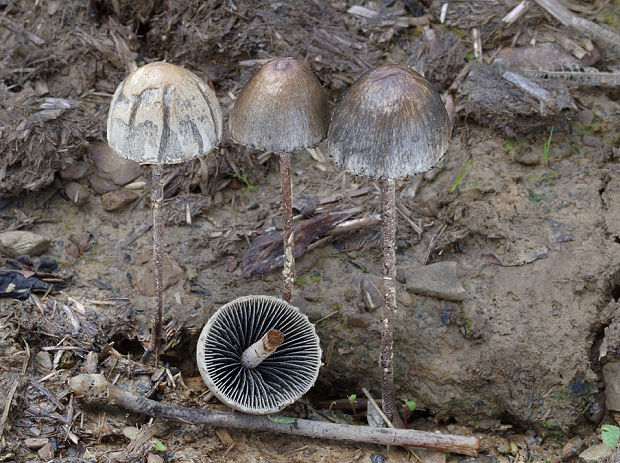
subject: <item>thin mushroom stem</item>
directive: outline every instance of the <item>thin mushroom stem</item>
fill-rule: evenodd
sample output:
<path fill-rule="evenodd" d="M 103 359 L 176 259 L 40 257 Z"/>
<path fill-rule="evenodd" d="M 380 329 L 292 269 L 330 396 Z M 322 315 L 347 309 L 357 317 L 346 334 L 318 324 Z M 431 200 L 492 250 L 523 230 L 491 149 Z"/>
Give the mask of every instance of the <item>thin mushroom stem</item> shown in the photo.
<path fill-rule="evenodd" d="M 276 329 L 270 329 L 262 338 L 247 348 L 243 353 L 241 357 L 241 362 L 243 366 L 250 369 L 258 366 L 264 360 L 274 353 L 277 348 L 281 345 L 284 340 L 284 334 L 280 331 Z"/>
<path fill-rule="evenodd" d="M 153 260 L 155 314 L 153 318 L 151 337 L 152 350 L 154 353 L 157 366 L 161 347 L 162 333 L 163 291 L 163 245 L 164 227 L 163 204 L 163 171 L 164 169 L 162 164 L 155 164 L 152 168 L 152 199 L 153 221 Z"/>
<path fill-rule="evenodd" d="M 263 431 L 298 435 L 322 439 L 332 439 L 388 445 L 401 445 L 428 448 L 473 456 L 477 456 L 480 443 L 478 437 L 443 434 L 413 430 L 369 427 L 323 422 L 292 418 L 269 419 L 269 417 L 191 408 L 162 403 L 137 396 L 109 383 L 102 374 L 85 374 L 70 378 L 68 384 L 73 393 L 90 403 L 106 406 L 118 406 L 129 411 L 159 418 L 178 421 L 191 424 L 231 428 L 250 431 Z"/>
<path fill-rule="evenodd" d="M 383 321 L 381 351 L 380 360 L 382 387 L 383 411 L 390 421 L 393 419 L 394 407 L 393 364 L 393 319 L 396 303 L 395 272 L 395 250 L 396 246 L 395 231 L 395 180 L 388 177 L 382 184 L 383 216 L 382 230 L 384 261 L 384 298 Z"/>
<path fill-rule="evenodd" d="M 290 303 L 292 295 L 292 291 L 295 277 L 294 238 L 292 211 L 292 186 L 290 170 L 290 158 L 291 156 L 289 152 L 284 152 L 279 154 L 280 160 L 282 203 L 283 233 L 284 252 L 283 273 L 283 285 L 282 298 L 285 302 Z"/>

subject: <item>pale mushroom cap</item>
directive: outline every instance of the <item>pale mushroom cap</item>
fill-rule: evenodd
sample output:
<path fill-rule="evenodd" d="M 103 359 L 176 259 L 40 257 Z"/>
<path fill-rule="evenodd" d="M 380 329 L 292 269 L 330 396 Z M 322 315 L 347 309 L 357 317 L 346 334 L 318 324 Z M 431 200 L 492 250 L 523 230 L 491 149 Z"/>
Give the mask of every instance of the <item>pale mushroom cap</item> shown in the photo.
<path fill-rule="evenodd" d="M 399 65 L 381 66 L 364 74 L 354 83 L 339 103 L 333 115 L 327 139 L 329 156 L 340 166 L 355 174 L 373 178 L 403 178 L 427 171 L 437 165 L 447 149 L 451 138 L 451 128 L 447 112 L 441 99 L 428 81 L 407 66 Z"/>
<path fill-rule="evenodd" d="M 219 400 L 234 409 L 251 414 L 265 414 L 274 413 L 296 401 L 311 388 L 317 378 L 321 362 L 321 352 L 319 340 L 313 324 L 297 308 L 277 298 L 268 296 L 249 296 L 239 298 L 219 308 L 204 327 L 199 337 L 196 354 L 199 370 L 205 383 Z M 265 335 L 271 329 L 278 329 L 284 336 L 284 341 L 271 355 L 254 368 L 245 368 L 240 361 L 245 350 Z"/>
<path fill-rule="evenodd" d="M 107 123 L 107 143 L 121 156 L 143 164 L 173 164 L 192 159 L 209 152 L 217 145 L 222 135 L 222 115 L 220 106 L 213 89 L 197 76 L 184 68 L 169 63 L 157 62 L 140 67 L 128 75 L 117 88 L 110 105 Z"/>
<path fill-rule="evenodd" d="M 232 139 L 237 143 L 264 151 L 283 152 L 291 152 L 311 147 L 317 144 L 326 137 L 329 124 L 329 109 L 326 96 L 318 80 L 307 67 L 293 58 L 276 58 L 266 63 L 245 86 L 236 101 L 229 119 L 229 132 Z"/>

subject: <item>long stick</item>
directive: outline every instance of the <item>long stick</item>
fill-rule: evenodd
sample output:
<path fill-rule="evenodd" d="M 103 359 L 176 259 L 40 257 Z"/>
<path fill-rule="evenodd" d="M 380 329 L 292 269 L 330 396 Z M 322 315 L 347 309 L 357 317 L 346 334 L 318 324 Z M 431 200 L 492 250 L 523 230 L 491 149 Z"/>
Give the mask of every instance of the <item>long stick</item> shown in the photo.
<path fill-rule="evenodd" d="M 394 179 L 389 178 L 384 181 L 382 186 L 383 212 L 383 222 L 382 226 L 384 262 L 384 300 L 382 337 L 380 361 L 381 370 L 383 411 L 389 420 L 393 420 L 394 406 L 393 367 L 393 319 L 396 302 L 395 275 L 395 186 Z"/>
<path fill-rule="evenodd" d="M 162 260 L 163 250 L 164 221 L 163 212 L 163 164 L 155 164 L 152 168 L 152 199 L 153 221 L 153 261 L 155 315 L 154 313 L 151 336 L 151 343 L 155 358 L 155 362 L 157 365 L 161 346 L 162 332 L 163 292 L 163 264 Z"/>
<path fill-rule="evenodd" d="M 295 275 L 294 272 L 295 263 L 294 252 L 294 241 L 292 211 L 292 185 L 290 171 L 290 153 L 282 153 L 280 155 L 281 186 L 282 196 L 283 239 L 284 243 L 283 284 L 282 299 L 290 304 Z"/>
<path fill-rule="evenodd" d="M 82 397 L 88 402 L 101 405 L 118 406 L 135 413 L 192 424 L 231 428 L 252 431 L 264 431 L 305 436 L 315 438 L 342 440 L 388 445 L 410 446 L 428 448 L 472 456 L 477 456 L 480 443 L 478 438 L 474 436 L 445 435 L 422 431 L 347 425 L 292 418 L 272 418 L 260 416 L 182 407 L 154 401 L 137 396 L 109 383 L 102 374 L 84 374 L 69 379 L 69 387 L 77 396 Z"/>

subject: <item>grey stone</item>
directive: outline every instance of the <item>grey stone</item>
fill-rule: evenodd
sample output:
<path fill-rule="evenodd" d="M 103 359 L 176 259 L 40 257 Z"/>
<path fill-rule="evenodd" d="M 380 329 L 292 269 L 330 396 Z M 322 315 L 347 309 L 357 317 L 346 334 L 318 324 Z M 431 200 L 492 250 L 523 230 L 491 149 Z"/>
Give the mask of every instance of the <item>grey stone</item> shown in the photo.
<path fill-rule="evenodd" d="M 79 206 L 83 205 L 87 202 L 90 195 L 89 191 L 87 187 L 79 183 L 75 182 L 68 182 L 64 187 L 65 193 L 69 200 Z"/>
<path fill-rule="evenodd" d="M 360 281 L 360 299 L 362 307 L 368 312 L 372 312 L 383 305 L 383 288 L 382 281 L 378 278 L 364 276 Z"/>
<path fill-rule="evenodd" d="M 74 181 L 83 178 L 86 174 L 89 168 L 88 164 L 82 161 L 76 161 L 63 168 L 59 173 L 61 179 L 69 181 Z"/>
<path fill-rule="evenodd" d="M 538 155 L 531 147 L 527 147 L 519 156 L 516 161 L 520 163 L 527 166 L 532 166 L 540 164 L 540 159 Z"/>
<path fill-rule="evenodd" d="M 41 459 L 45 461 L 53 460 L 54 456 L 54 452 L 55 453 L 53 445 L 49 442 L 42 447 L 38 450 L 38 454 Z"/>
<path fill-rule="evenodd" d="M 48 248 L 51 243 L 50 240 L 32 232 L 22 231 L 10 231 L 8 232 L 0 233 L 0 252 L 1 252 L 11 257 L 15 257 L 23 255 L 34 256 L 39 255 Z"/>
<path fill-rule="evenodd" d="M 96 167 L 97 173 L 103 178 L 110 181 L 115 184 L 121 186 L 130 182 L 142 174 L 142 168 L 137 162 L 126 159 L 118 155 L 105 143 L 96 143 L 91 146 L 91 155 Z"/>
<path fill-rule="evenodd" d="M 109 211 L 115 211 L 120 209 L 137 199 L 140 195 L 134 191 L 123 189 L 119 189 L 117 190 L 111 191 L 101 196 L 101 200 L 102 204 L 104 210 Z"/>
<path fill-rule="evenodd" d="M 450 261 L 444 261 L 414 269 L 407 275 L 407 289 L 416 294 L 450 300 L 460 301 L 465 299 L 467 294 L 460 282 L 457 275 L 457 267 L 456 262 Z"/>
<path fill-rule="evenodd" d="M 583 441 L 578 435 L 569 440 L 564 446 L 562 450 L 561 455 L 563 461 L 567 461 L 573 457 L 582 449 L 583 445 Z"/>
<path fill-rule="evenodd" d="M 620 411 L 620 361 L 607 362 L 603 367 L 603 373 L 605 385 L 606 406 L 608 410 Z"/>
<path fill-rule="evenodd" d="M 26 438 L 23 443 L 23 445 L 27 448 L 35 450 L 39 449 L 48 443 L 48 438 Z"/>
<path fill-rule="evenodd" d="M 609 457 L 612 453 L 612 448 L 603 443 L 590 447 L 582 452 L 579 456 L 582 461 L 589 462 L 598 462 L 605 458 Z"/>
<path fill-rule="evenodd" d="M 45 351 L 41 351 L 36 354 L 35 360 L 36 358 L 36 363 L 38 368 L 44 371 L 48 371 L 52 369 L 53 366 L 50 354 Z"/>

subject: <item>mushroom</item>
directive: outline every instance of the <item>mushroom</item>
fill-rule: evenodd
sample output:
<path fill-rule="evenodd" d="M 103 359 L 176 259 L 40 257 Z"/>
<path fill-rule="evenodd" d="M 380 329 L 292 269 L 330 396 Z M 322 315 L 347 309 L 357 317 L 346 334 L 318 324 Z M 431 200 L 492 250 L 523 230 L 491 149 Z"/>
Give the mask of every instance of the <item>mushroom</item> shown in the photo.
<path fill-rule="evenodd" d="M 395 180 L 424 172 L 437 165 L 447 149 L 451 138 L 450 122 L 444 104 L 429 82 L 405 65 L 387 65 L 367 72 L 354 83 L 339 103 L 333 115 L 327 139 L 329 156 L 340 166 L 354 174 L 383 180 L 382 191 L 383 200 L 382 225 L 384 262 L 384 305 L 381 358 L 383 411 L 389 418 L 393 419 L 394 403 L 392 358 L 393 354 L 393 316 L 396 304 L 395 271 Z"/>
<path fill-rule="evenodd" d="M 284 283 L 282 297 L 286 302 L 290 302 L 294 279 L 294 241 L 292 219 L 292 189 L 290 171 L 290 153 L 315 146 L 326 137 L 329 123 L 329 110 L 327 100 L 320 83 L 307 67 L 293 58 L 277 58 L 267 62 L 245 86 L 235 103 L 229 119 L 229 132 L 232 139 L 242 145 L 264 151 L 279 152 L 281 177 L 284 255 L 283 272 Z"/>
<path fill-rule="evenodd" d="M 163 269 L 162 263 L 164 220 L 162 211 L 163 203 L 163 165 L 184 162 L 210 152 L 218 144 L 222 134 L 222 113 L 213 88 L 190 71 L 170 63 L 156 62 L 141 67 L 130 73 L 119 85 L 110 104 L 107 122 L 107 140 L 112 149 L 121 156 L 139 163 L 152 165 L 152 202 L 154 229 L 153 233 L 154 297 L 156 307 L 151 336 L 152 348 L 157 363 L 161 344 L 163 296 Z"/>
<path fill-rule="evenodd" d="M 274 413 L 295 401 L 309 390 L 316 380 L 321 363 L 321 349 L 315 329 L 306 316 L 296 308 L 278 298 L 267 296 L 245 296 L 237 299 L 219 308 L 204 327 L 199 337 L 196 354 L 200 374 L 211 391 L 219 400 L 234 409 L 251 414 L 267 414 Z"/>

